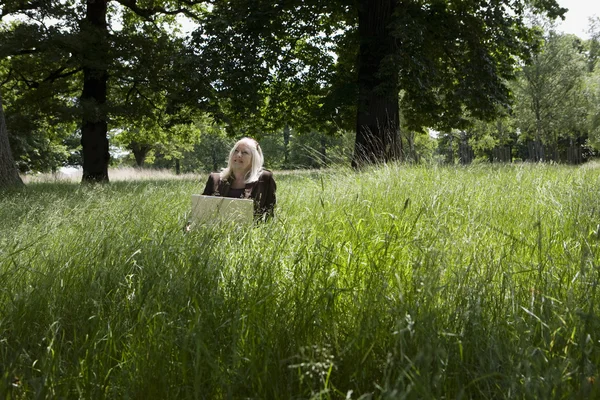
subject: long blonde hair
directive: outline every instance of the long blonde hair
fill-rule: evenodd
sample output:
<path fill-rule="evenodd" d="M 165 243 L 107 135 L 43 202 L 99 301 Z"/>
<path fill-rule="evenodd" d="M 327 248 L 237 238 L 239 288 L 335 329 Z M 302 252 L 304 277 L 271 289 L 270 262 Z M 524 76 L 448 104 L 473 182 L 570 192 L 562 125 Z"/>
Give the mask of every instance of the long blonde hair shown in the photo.
<path fill-rule="evenodd" d="M 221 179 L 227 179 L 232 176 L 232 171 L 231 167 L 234 154 L 237 148 L 241 144 L 245 144 L 251 150 L 251 164 L 250 169 L 246 175 L 245 182 L 248 183 L 258 181 L 259 178 L 263 169 L 264 159 L 262 151 L 257 141 L 248 137 L 244 137 L 235 143 L 235 144 L 230 151 L 228 159 L 228 165 L 220 173 Z"/>

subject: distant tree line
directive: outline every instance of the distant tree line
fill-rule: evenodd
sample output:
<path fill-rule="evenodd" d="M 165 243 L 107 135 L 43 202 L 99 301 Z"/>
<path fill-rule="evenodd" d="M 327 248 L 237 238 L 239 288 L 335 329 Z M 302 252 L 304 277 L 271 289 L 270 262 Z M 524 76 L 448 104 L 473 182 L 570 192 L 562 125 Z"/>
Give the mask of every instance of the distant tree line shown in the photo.
<path fill-rule="evenodd" d="M 0 88 L 7 128 L 0 135 L 8 136 L 14 159 L 20 171 L 48 171 L 69 164 L 82 164 L 84 181 L 108 181 L 108 167 L 118 148 L 130 151 L 137 165 L 152 163 L 174 164 L 173 168 L 215 168 L 209 144 L 218 130 L 222 146 L 228 139 L 247 135 L 266 141 L 273 151 L 273 164 L 280 167 L 321 166 L 341 159 L 359 167 L 362 163 L 400 159 L 418 162 L 434 158 L 428 128 L 453 136 L 458 131 L 475 158 L 508 144 L 490 128 L 488 133 L 477 129 L 505 117 L 513 122 L 519 137 L 530 137 L 541 160 L 561 153 L 564 142 L 595 144 L 591 120 L 576 134 L 554 126 L 559 114 L 547 112 L 557 104 L 544 104 L 532 118 L 518 102 L 532 103 L 525 85 L 536 85 L 534 68 L 553 47 L 569 48 L 580 58 L 587 54 L 588 69 L 581 79 L 593 81 L 598 35 L 587 41 L 559 46 L 544 30 L 525 22 L 530 12 L 545 22 L 565 14 L 554 0 L 509 2 L 448 0 L 439 2 L 420 2 L 392 0 L 294 0 L 283 2 L 263 0 L 161 0 L 157 1 L 89 0 L 83 3 L 6 0 L 0 12 Z M 587 101 L 597 94 L 578 79 L 564 84 L 569 93 L 586 90 Z M 178 19 L 184 17 L 196 25 L 189 34 L 180 30 Z M 574 94 L 569 106 L 578 109 L 577 122 L 584 106 Z M 200 165 L 188 161 L 195 156 L 205 160 Z M 554 71 L 539 71 L 543 77 Z"/>
<path fill-rule="evenodd" d="M 597 18 L 590 25 L 591 38 L 585 41 L 575 36 L 559 34 L 551 29 L 546 30 L 538 52 L 534 55 L 530 63 L 521 67 L 517 72 L 516 77 L 510 84 L 514 99 L 510 108 L 503 115 L 490 122 L 474 121 L 469 128 L 440 133 L 440 152 L 447 162 L 469 163 L 476 160 L 495 162 L 530 161 L 549 161 L 579 164 L 594 156 L 599 149 L 600 117 L 600 67 L 598 63 L 600 31 Z"/>

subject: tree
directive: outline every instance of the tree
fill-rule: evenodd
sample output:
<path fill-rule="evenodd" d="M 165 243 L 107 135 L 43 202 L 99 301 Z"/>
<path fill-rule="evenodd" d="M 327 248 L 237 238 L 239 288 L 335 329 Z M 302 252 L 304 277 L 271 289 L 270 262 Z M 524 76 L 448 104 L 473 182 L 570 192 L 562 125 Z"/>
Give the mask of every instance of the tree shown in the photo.
<path fill-rule="evenodd" d="M 10 186 L 23 185 L 22 181 L 18 173 L 11 151 L 9 144 L 7 127 L 5 121 L 1 94 L 0 96 L 0 188 L 4 188 Z"/>
<path fill-rule="evenodd" d="M 2 41 L 3 55 L 12 45 L 12 55 L 16 57 L 21 56 L 36 57 L 51 54 L 58 65 L 44 77 L 32 83 L 37 86 L 48 81 L 53 82 L 77 75 L 81 78 L 78 97 L 78 111 L 81 123 L 81 139 L 83 158 L 83 181 L 108 181 L 109 146 L 107 137 L 109 120 L 112 110 L 108 101 L 111 80 L 120 69 L 115 67 L 120 57 L 127 58 L 132 55 L 119 54 L 114 32 L 109 31 L 107 16 L 118 16 L 125 23 L 134 20 L 139 24 L 154 24 L 158 26 L 174 23 L 173 16 L 182 13 L 195 16 L 194 12 L 197 2 L 184 0 L 167 0 L 151 3 L 146 9 L 135 1 L 125 0 L 114 1 L 106 0 L 86 0 L 84 9 L 75 3 L 65 2 L 23 2 L 16 0 L 9 0 L 0 13 L 0 17 L 11 14 L 19 14 L 25 20 L 3 35 L 12 40 Z M 155 37 L 147 37 L 148 42 L 152 42 Z"/>
<path fill-rule="evenodd" d="M 191 77 L 194 84 L 184 89 L 209 88 L 197 97 L 218 120 L 226 123 L 231 134 L 259 134 L 263 127 L 280 129 L 294 121 L 294 130 L 331 131 L 353 124 L 356 131 L 354 163 L 383 161 L 401 156 L 397 117 L 403 113 L 409 130 L 463 128 L 474 118 L 490 119 L 511 100 L 506 81 L 512 78 L 518 59 L 527 60 L 535 49 L 536 35 L 524 22 L 525 5 L 532 4 L 533 9 L 555 18 L 565 12 L 552 0 L 519 0 L 507 3 L 489 0 L 402 1 L 397 0 L 294 0 L 279 3 L 265 0 L 213 0 L 207 20 L 194 35 Z M 9 0 L 2 14 L 23 11 L 33 20 L 56 19 L 58 24 L 33 31 L 36 35 L 21 36 L 22 54 L 61 49 L 56 55 L 63 64 L 51 75 L 57 78 L 80 73 L 83 87 L 79 97 L 85 180 L 107 180 L 108 150 L 107 130 L 111 111 L 109 101 L 114 62 L 119 56 L 114 45 L 114 34 L 107 25 L 107 16 L 119 14 L 126 23 L 135 16 L 159 24 L 168 23 L 171 15 L 192 10 L 196 1 L 180 0 L 161 0 L 144 9 L 138 2 L 127 0 L 88 0 L 83 10 L 67 2 L 24 3 L 18 0 Z M 210 78 L 210 86 L 197 77 L 203 74 Z M 348 112 L 355 112 L 354 123 L 348 121 Z"/>
<path fill-rule="evenodd" d="M 523 67 L 515 86 L 516 105 L 514 114 L 517 119 L 517 126 L 526 138 L 531 141 L 529 158 L 534 161 L 540 161 L 548 159 L 559 161 L 559 140 L 566 140 L 572 143 L 574 139 L 587 135 L 585 124 L 587 112 L 583 95 L 583 86 L 586 69 L 586 63 L 579 39 L 571 35 L 560 35 L 550 31 L 540 52 L 534 56 L 531 63 Z"/>
<path fill-rule="evenodd" d="M 55 87 L 45 87 L 34 89 L 29 89 L 21 82 L 11 81 L 14 71 L 3 71 L 0 66 L 0 76 L 6 76 L 4 82 L 10 81 L 11 84 L 0 84 L 0 90 L 2 90 L 5 121 L 10 131 L 9 141 L 18 170 L 24 173 L 33 171 L 46 172 L 54 171 L 72 161 L 71 155 L 80 144 L 70 141 L 77 129 L 72 107 L 62 100 L 64 91 L 58 90 L 54 91 Z"/>
<path fill-rule="evenodd" d="M 217 111 L 212 113 L 219 120 L 225 123 L 231 135 L 261 136 L 263 132 L 276 132 L 287 126 L 297 131 L 306 133 L 315 130 L 331 130 L 331 118 L 338 115 L 331 112 L 334 107 L 340 108 L 340 104 L 329 103 L 329 107 L 324 107 L 323 99 L 327 97 L 330 89 L 324 84 L 332 80 L 335 54 L 326 47 L 341 36 L 337 31 L 345 29 L 341 21 L 328 17 L 327 11 L 339 13 L 335 8 L 322 1 L 306 1 L 299 7 L 293 2 L 285 2 L 234 0 L 217 0 L 212 3 L 213 7 L 204 24 L 194 32 L 191 44 L 198 55 L 196 69 L 208 77 L 216 93 Z"/>
<path fill-rule="evenodd" d="M 188 165 L 188 170 L 218 171 L 226 166 L 228 158 L 229 150 L 236 141 L 228 137 L 224 128 L 214 123 L 208 118 L 203 118 L 197 122 L 198 128 L 201 132 L 200 140 L 195 145 L 193 151 L 188 153 L 190 159 L 186 162 Z"/>
<path fill-rule="evenodd" d="M 394 29 L 393 22 L 394 13 L 400 9 L 398 0 L 377 1 L 365 0 L 358 3 L 358 23 L 359 47 L 357 68 L 358 74 L 358 101 L 357 106 L 355 155 L 352 163 L 356 166 L 364 162 L 384 161 L 398 156 L 401 150 L 398 146 L 399 121 L 398 96 L 398 82 L 399 72 L 396 68 L 396 63 L 389 57 L 395 53 L 396 39 L 392 33 Z"/>
<path fill-rule="evenodd" d="M 124 22 L 124 26 L 119 33 L 114 35 L 117 53 L 121 55 L 118 59 L 115 67 L 119 73 L 114 75 L 110 85 L 111 111 L 113 125 L 119 127 L 119 134 L 115 135 L 120 145 L 133 151 L 138 166 L 142 166 L 146 154 L 158 146 L 166 157 L 191 147 L 197 139 L 197 130 L 188 129 L 195 121 L 204 117 L 205 110 L 211 110 L 210 100 L 214 97 L 211 89 L 200 71 L 192 70 L 196 57 L 184 44 L 184 39 L 164 33 L 152 23 L 139 26 L 139 21 L 133 19 Z"/>
<path fill-rule="evenodd" d="M 360 0 L 358 26 L 361 48 L 367 53 L 359 58 L 359 98 L 357 136 L 357 144 L 385 142 L 389 129 L 384 122 L 395 118 L 396 98 L 409 129 L 418 130 L 428 126 L 442 131 L 454 128 L 464 129 L 472 118 L 490 120 L 510 102 L 510 94 L 505 82 L 513 77 L 517 58 L 527 60 L 534 48 L 535 38 L 533 31 L 524 25 L 525 2 L 466 1 L 400 2 L 388 0 Z M 547 13 L 553 18 L 567 11 L 559 7 L 555 1 L 533 1 L 534 10 Z M 360 130 L 361 117 L 366 113 L 370 119 L 378 122 L 378 127 Z M 391 145 L 383 148 L 365 150 L 374 154 L 366 159 L 386 160 L 387 156 L 383 151 Z M 361 106 L 361 99 L 371 96 L 370 107 Z M 361 75 L 361 68 L 366 68 L 372 72 Z M 372 106 L 379 102 L 385 102 L 385 107 Z"/>
<path fill-rule="evenodd" d="M 588 72 L 593 72 L 595 68 L 600 57 L 600 17 L 597 16 L 589 19 L 590 26 L 588 31 L 590 35 L 590 38 L 588 42 L 589 49 L 588 50 Z"/>
<path fill-rule="evenodd" d="M 591 22 L 589 32 L 591 37 L 588 43 L 589 45 L 588 69 L 589 73 L 586 79 L 586 96 L 588 99 L 589 108 L 588 121 L 588 125 L 590 133 L 589 138 L 589 145 L 596 150 L 600 150 L 600 63 L 597 62 L 600 57 L 600 17 L 596 17 L 589 22 Z"/>
<path fill-rule="evenodd" d="M 383 161 L 400 156 L 398 129 L 399 113 L 405 116 L 408 129 L 416 131 L 429 127 L 443 130 L 466 127 L 472 119 L 490 120 L 511 102 L 506 80 L 512 79 L 519 60 L 528 61 L 537 43 L 535 30 L 527 27 L 524 19 L 527 6 L 552 18 L 560 17 L 566 10 L 559 7 L 555 0 L 544 0 L 503 2 L 488 0 L 405 1 L 397 0 L 295 0 L 282 3 L 263 0 L 215 1 L 208 24 L 196 33 L 196 40 L 210 45 L 200 47 L 221 55 L 221 61 L 211 62 L 226 80 L 219 80 L 222 92 L 231 91 L 231 104 L 238 114 L 246 112 L 253 116 L 265 101 L 263 88 L 271 82 L 274 70 L 289 83 L 303 75 L 289 66 L 304 66 L 300 71 L 321 70 L 320 90 L 311 92 L 321 99 L 306 105 L 324 110 L 326 115 L 332 115 L 336 105 L 328 101 L 335 90 L 333 83 L 339 81 L 337 73 L 348 70 L 335 68 L 336 60 L 349 60 L 349 54 L 356 55 L 350 76 L 354 77 L 353 88 L 345 92 L 354 104 L 356 137 L 354 163 Z M 307 41 L 307 37 L 321 38 L 314 51 L 325 56 L 303 58 L 294 50 Z M 317 66 L 333 52 L 337 55 L 331 61 L 334 65 Z M 301 86 L 310 81 L 301 79 Z"/>
<path fill-rule="evenodd" d="M 494 162 L 511 162 L 513 155 L 512 153 L 517 141 L 517 132 L 514 123 L 514 119 L 507 115 L 502 115 L 490 122 L 474 121 L 469 129 L 470 135 L 469 143 L 473 149 L 477 158 Z"/>
<path fill-rule="evenodd" d="M 586 78 L 586 97 L 588 98 L 589 110 L 587 121 L 590 133 L 589 136 L 589 145 L 595 149 L 600 151 L 600 67 L 597 66 Z"/>
<path fill-rule="evenodd" d="M 31 39 L 39 35 L 43 28 L 36 26 L 25 26 L 15 22 L 5 25 L 0 30 L 0 82 L 4 103 L 5 120 L 11 134 L 9 138 L 12 150 L 18 169 L 22 172 L 55 170 L 68 162 L 69 152 L 73 150 L 67 140 L 76 129 L 76 98 L 78 94 L 75 89 L 80 82 L 75 75 L 65 75 L 61 73 L 62 64 L 58 61 L 62 56 L 58 48 L 55 53 L 43 51 L 39 48 L 44 46 L 43 42 L 37 43 Z M 34 56 L 29 50 L 35 48 L 41 51 Z"/>

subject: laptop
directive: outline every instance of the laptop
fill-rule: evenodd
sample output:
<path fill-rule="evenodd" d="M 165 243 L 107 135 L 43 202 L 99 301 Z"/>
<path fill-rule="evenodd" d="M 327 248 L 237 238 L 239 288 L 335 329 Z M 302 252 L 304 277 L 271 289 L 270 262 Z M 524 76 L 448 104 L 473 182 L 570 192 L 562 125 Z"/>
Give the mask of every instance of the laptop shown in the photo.
<path fill-rule="evenodd" d="M 232 198 L 217 196 L 212 196 L 193 194 L 191 200 L 192 207 L 191 210 L 191 222 L 195 224 L 203 224 L 221 222 L 235 224 L 251 224 L 254 219 L 254 209 L 253 200 L 249 199 Z"/>

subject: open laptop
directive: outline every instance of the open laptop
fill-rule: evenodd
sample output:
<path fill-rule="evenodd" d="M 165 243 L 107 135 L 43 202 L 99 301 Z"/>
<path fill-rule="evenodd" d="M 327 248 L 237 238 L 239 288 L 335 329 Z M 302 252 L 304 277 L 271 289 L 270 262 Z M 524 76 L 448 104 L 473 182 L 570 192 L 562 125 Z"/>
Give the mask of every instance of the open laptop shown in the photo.
<path fill-rule="evenodd" d="M 201 224 L 221 222 L 236 224 L 251 224 L 253 221 L 253 212 L 254 214 L 253 200 L 249 199 L 233 198 L 193 194 L 191 200 L 192 205 L 191 212 L 191 222 L 195 224 Z"/>

